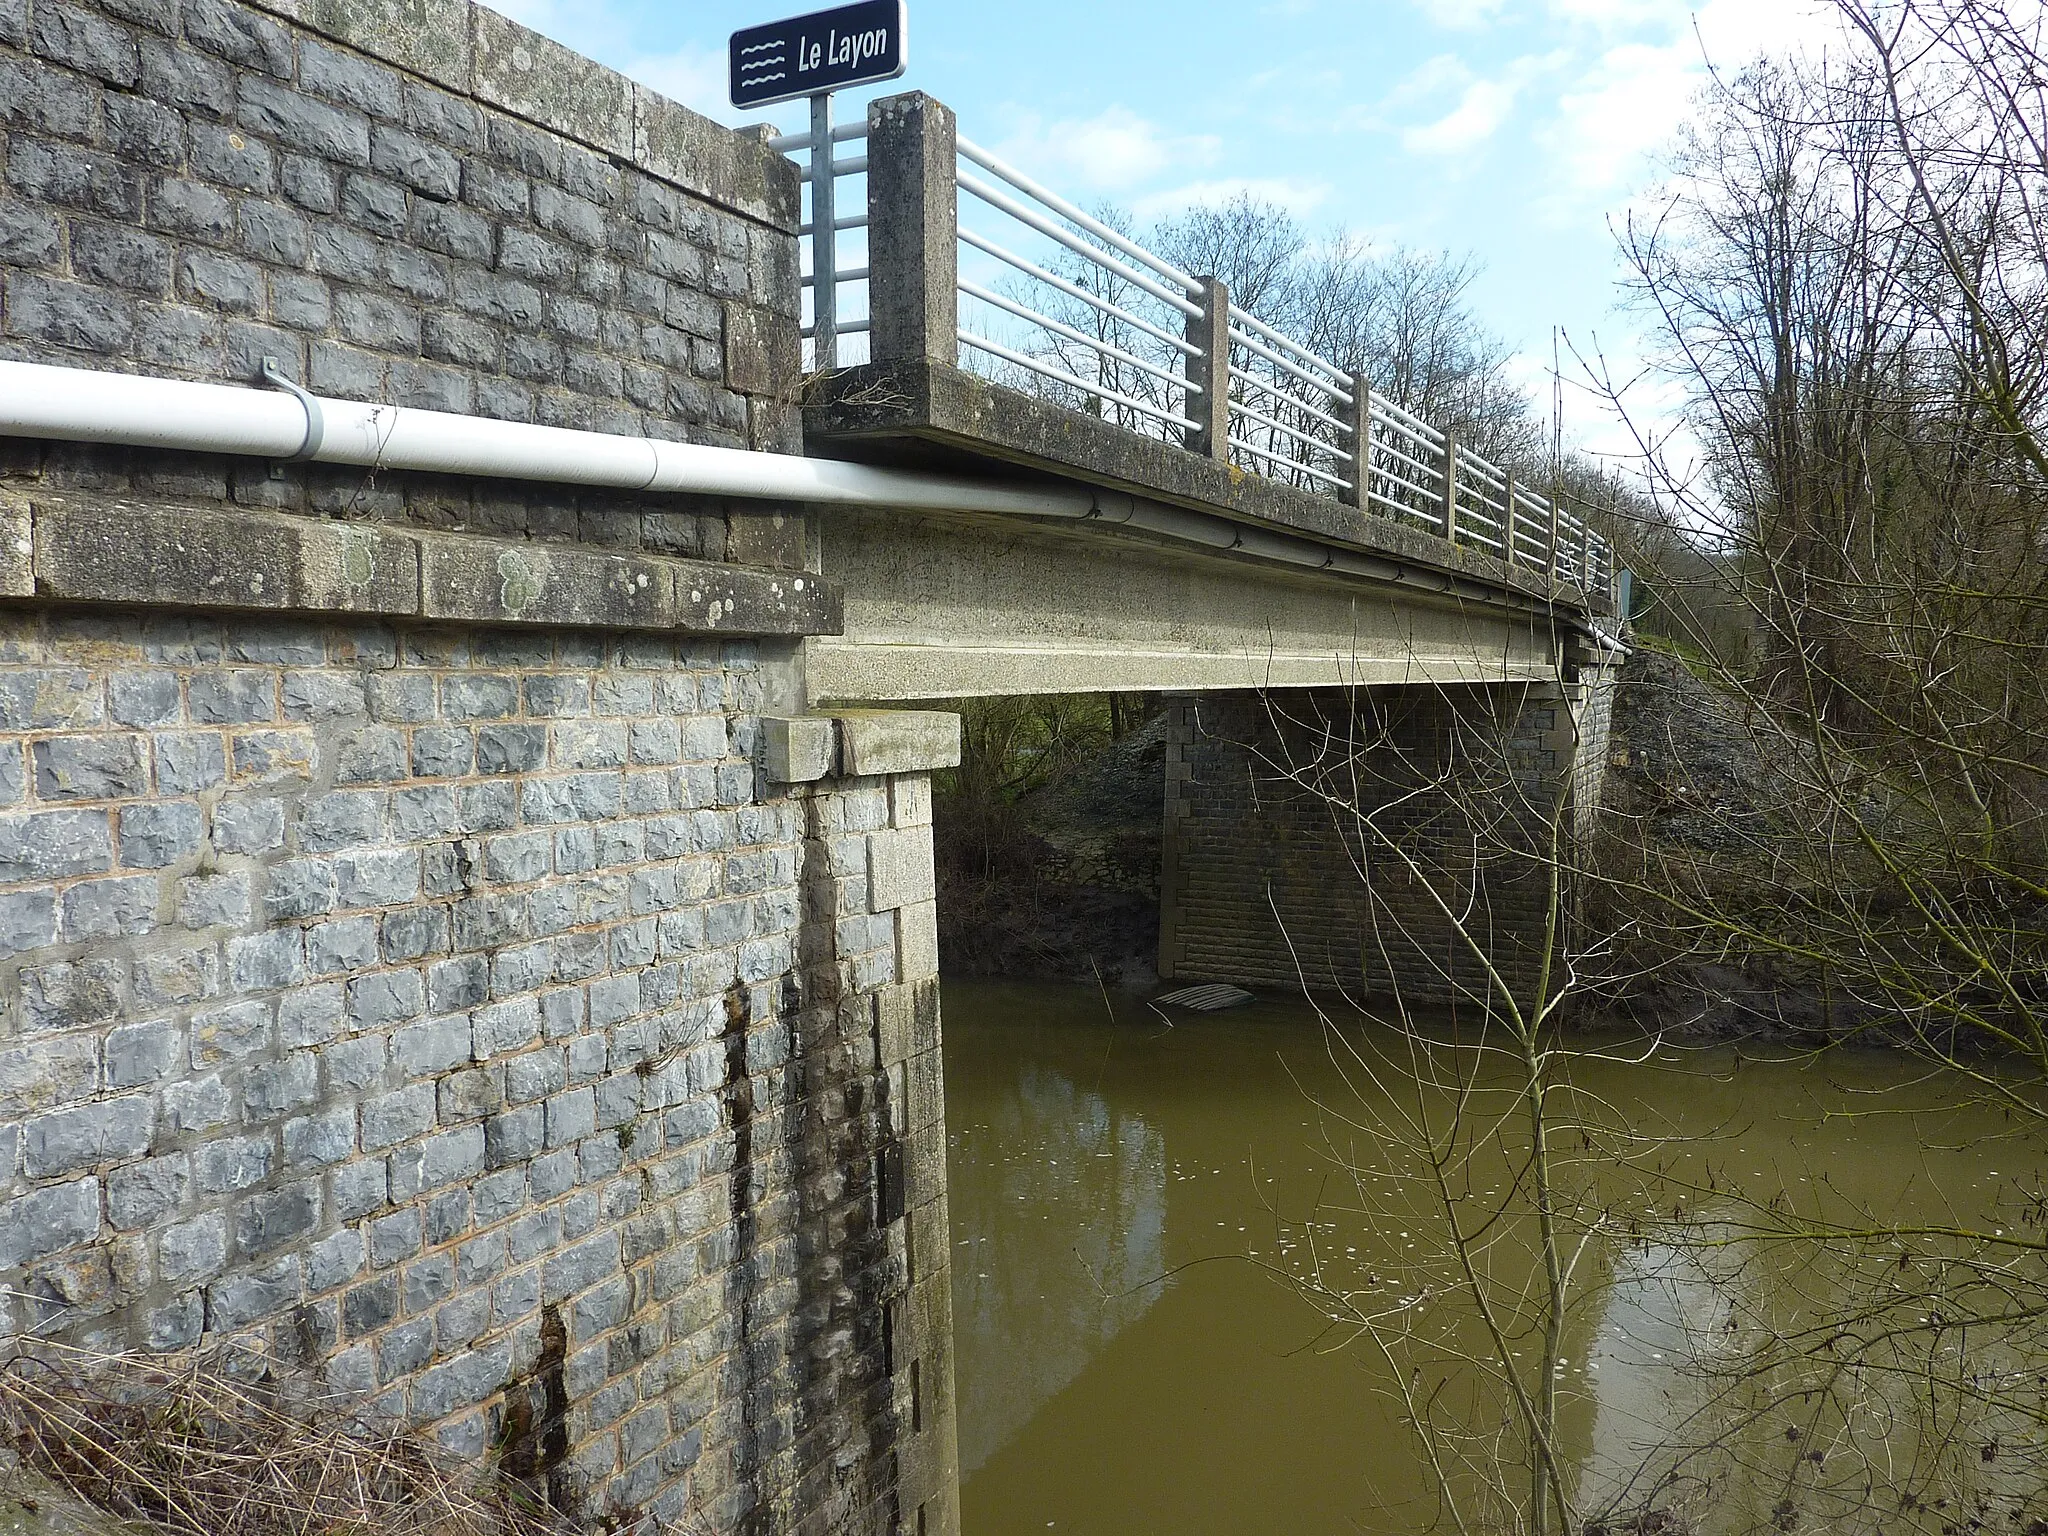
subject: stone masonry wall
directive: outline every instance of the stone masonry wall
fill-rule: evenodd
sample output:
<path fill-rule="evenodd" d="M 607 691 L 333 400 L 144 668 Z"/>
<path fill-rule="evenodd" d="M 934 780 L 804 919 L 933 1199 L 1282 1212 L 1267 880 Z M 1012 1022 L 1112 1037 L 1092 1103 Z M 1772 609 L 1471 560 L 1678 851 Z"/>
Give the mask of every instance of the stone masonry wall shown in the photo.
<path fill-rule="evenodd" d="M 0 266 L 0 356 L 225 381 L 251 381 L 266 354 L 318 393 L 526 421 L 794 451 L 799 440 L 792 384 L 798 364 L 797 179 L 785 160 L 485 9 L 451 0 L 387 9 L 375 3 L 256 7 L 225 0 L 0 0 Z M 235 494 L 269 505 L 334 497 L 328 478 L 274 485 L 261 464 L 233 470 Z"/>
<path fill-rule="evenodd" d="M 6 1328 L 163 1349 L 215 1338 L 249 1338 L 473 1455 L 493 1449 L 565 1507 L 616 1518 L 690 1510 L 727 1531 L 892 1529 L 901 1486 L 945 1512 L 944 1482 L 919 1471 L 921 1443 L 949 1456 L 950 1382 L 942 1333 L 946 1252 L 927 795 L 922 774 L 774 791 L 754 764 L 762 674 L 750 645 L 575 632 L 462 630 L 14 609 L 0 634 L 0 1087 L 0 1275 Z"/>
<path fill-rule="evenodd" d="M 1525 853 L 1541 845 L 1543 818 L 1575 756 L 1572 719 L 1562 700 L 1520 689 L 1385 689 L 1208 695 L 1175 699 L 1169 707 L 1162 907 L 1161 975 L 1286 987 L 1343 988 L 1357 995 L 1432 1005 L 1462 1004 L 1485 993 L 1485 974 L 1438 899 L 1465 913 L 1464 926 L 1519 989 L 1531 985 L 1549 896 L 1547 873 Z"/>
<path fill-rule="evenodd" d="M 954 760 L 870 722 L 772 719 L 802 696 L 798 638 L 837 629 L 839 593 L 816 578 L 797 509 L 100 447 L 0 441 L 0 1329 L 159 1349 L 232 1339 L 303 1367 L 606 1527 L 650 1518 L 745 1534 L 957 1530 L 928 768 Z M 248 384 L 266 356 L 316 391 L 346 398 L 774 451 L 798 450 L 798 181 L 788 161 L 466 0 L 0 0 L 0 358 Z M 779 724 L 815 748 L 799 770 L 764 744 Z"/>

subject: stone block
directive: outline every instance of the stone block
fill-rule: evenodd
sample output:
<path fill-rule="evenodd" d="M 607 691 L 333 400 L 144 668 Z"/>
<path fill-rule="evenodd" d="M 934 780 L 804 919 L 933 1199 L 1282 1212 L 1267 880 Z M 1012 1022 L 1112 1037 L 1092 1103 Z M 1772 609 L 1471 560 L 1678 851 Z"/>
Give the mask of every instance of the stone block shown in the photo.
<path fill-rule="evenodd" d="M 112 1172 L 106 1182 L 108 1224 L 120 1230 L 135 1230 L 156 1222 L 176 1211 L 188 1196 L 191 1181 L 188 1161 L 183 1155 L 145 1159 Z"/>
<path fill-rule="evenodd" d="M 161 734 L 154 740 L 158 792 L 169 795 L 196 794 L 225 782 L 226 775 L 226 754 L 222 738 L 217 733 Z"/>
<path fill-rule="evenodd" d="M 31 1177 L 48 1178 L 137 1157 L 147 1150 L 155 1127 L 155 1106 L 149 1098 L 137 1095 L 58 1110 L 26 1120 L 23 1137 L 23 1167 Z"/>
<path fill-rule="evenodd" d="M 479 99 L 629 161 L 634 156 L 634 86 L 626 78 L 491 10 L 475 9 L 471 89 Z"/>
<path fill-rule="evenodd" d="M 309 1234 L 317 1227 L 320 1216 L 320 1196 L 317 1182 L 306 1181 L 256 1193 L 239 1205 L 235 1214 L 235 1233 L 238 1250 L 246 1256 L 262 1256 Z"/>
<path fill-rule="evenodd" d="M 771 782 L 786 784 L 809 783 L 829 776 L 835 768 L 837 749 L 834 720 L 821 716 L 763 717 L 760 723 L 764 771 Z"/>
<path fill-rule="evenodd" d="M 832 711 L 839 735 L 839 771 L 846 776 L 871 776 L 916 773 L 957 766 L 961 760 L 960 716 L 941 711 Z"/>
<path fill-rule="evenodd" d="M 99 502 L 88 508 L 54 503 L 38 504 L 34 525 L 35 567 L 40 596 L 100 603 L 117 594 L 122 601 L 217 608 L 340 611 L 409 615 L 420 612 L 417 546 L 412 537 L 368 524 Z"/>
<path fill-rule="evenodd" d="M 72 962 L 21 968 L 19 975 L 23 1016 L 30 1031 L 70 1028 L 112 1021 L 123 1011 L 122 995 L 126 966 L 119 957 L 98 955 Z"/>
<path fill-rule="evenodd" d="M 423 611 L 428 617 L 628 628 L 667 628 L 678 622 L 672 563 L 643 557 L 599 554 L 554 546 L 516 545 L 489 540 L 429 537 L 422 542 Z"/>
<path fill-rule="evenodd" d="M 192 1024 L 192 1059 L 195 1066 L 244 1059 L 267 1050 L 271 1042 L 274 1010 L 269 1003 L 259 1000 L 242 1000 L 195 1015 Z"/>
<path fill-rule="evenodd" d="M 45 888 L 12 892 L 0 896 L 0 954 L 17 954 L 41 948 L 55 942 L 57 931 L 57 900 L 53 890 Z M 94 886 L 110 882 L 89 882 Z M 74 892 L 85 887 L 74 887 Z"/>
<path fill-rule="evenodd" d="M 897 912 L 897 977 L 900 982 L 911 983 L 937 977 L 939 968 L 936 901 L 923 901 L 903 905 Z"/>
<path fill-rule="evenodd" d="M 179 924 L 189 929 L 199 930 L 217 926 L 240 928 L 247 925 L 251 914 L 251 894 L 247 874 L 237 874 L 187 877 L 177 882 L 177 912 Z M 152 912 L 155 898 L 153 890 L 149 896 Z"/>
<path fill-rule="evenodd" d="M 756 571 L 692 561 L 674 561 L 679 626 L 689 632 L 738 635 L 790 635 L 837 634 L 843 631 L 843 599 L 838 588 L 816 576 L 802 573 Z"/>
<path fill-rule="evenodd" d="M 32 596 L 34 592 L 33 562 L 32 509 L 27 501 L 16 496 L 0 493 L 0 596 Z M 8 252 L 7 214 L 0 214 L 0 257 Z"/>
<path fill-rule="evenodd" d="M 111 867 L 112 853 L 108 813 L 103 810 L 66 810 L 0 816 L 0 882 L 15 883 L 102 873 Z"/>
<path fill-rule="evenodd" d="M 287 1256 L 265 1269 L 218 1280 L 206 1288 L 206 1325 L 209 1330 L 224 1331 L 239 1328 L 282 1311 L 299 1300 L 302 1289 L 301 1263 L 297 1256 Z"/>
<path fill-rule="evenodd" d="M 283 1128 L 282 1139 L 285 1166 L 295 1169 L 328 1165 L 345 1161 L 355 1152 L 355 1116 L 352 1108 L 345 1107 L 287 1120 Z"/>
<path fill-rule="evenodd" d="M 868 906 L 872 912 L 887 912 L 915 903 L 932 901 L 936 895 L 932 837 L 926 828 L 875 831 L 867 837 Z"/>
<path fill-rule="evenodd" d="M 279 1061 L 267 1063 L 249 1070 L 244 1089 L 244 1112 L 247 1122 L 255 1122 L 272 1119 L 307 1108 L 320 1097 L 318 1060 L 311 1052 L 302 1050 L 291 1054 Z"/>
<path fill-rule="evenodd" d="M 104 1082 L 109 1091 L 140 1087 L 160 1081 L 172 1072 L 183 1053 L 184 1041 L 178 1028 L 169 1021 L 157 1020 L 118 1026 L 109 1032 L 105 1043 Z"/>
<path fill-rule="evenodd" d="M 38 1189 L 0 1205 L 0 1268 L 11 1268 L 43 1259 L 72 1246 L 95 1239 L 100 1230 L 100 1180 L 88 1177 L 66 1184 Z"/>

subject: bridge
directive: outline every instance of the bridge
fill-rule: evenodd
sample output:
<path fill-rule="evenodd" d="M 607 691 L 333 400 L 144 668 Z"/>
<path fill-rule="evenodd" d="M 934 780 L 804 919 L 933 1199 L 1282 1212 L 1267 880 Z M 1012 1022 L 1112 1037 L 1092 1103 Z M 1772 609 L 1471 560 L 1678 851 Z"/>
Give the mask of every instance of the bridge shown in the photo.
<path fill-rule="evenodd" d="M 6 1332 L 152 1349 L 243 1348 L 523 1479 L 581 1518 L 766 1533 L 957 1529 L 930 774 L 958 760 L 957 720 L 930 701 L 999 693 L 1140 690 L 1171 695 L 1162 969 L 1167 975 L 1394 987 L 1450 1000 L 1471 983 L 1428 904 L 1365 884 L 1321 789 L 1371 784 L 1425 863 L 1468 803 L 1596 802 L 1612 637 L 1612 556 L 1583 514 L 1090 216 L 964 138 L 940 103 L 899 95 L 817 141 L 726 130 L 468 0 L 40 0 L 0 9 L 0 358 L 0 1146 L 0 1321 Z M 1504 968 L 1540 944 L 1541 861 L 1500 856 L 1476 871 Z M 1489 743 L 1477 780 L 1430 777 Z M 1391 910 L 1402 942 L 1368 941 Z"/>

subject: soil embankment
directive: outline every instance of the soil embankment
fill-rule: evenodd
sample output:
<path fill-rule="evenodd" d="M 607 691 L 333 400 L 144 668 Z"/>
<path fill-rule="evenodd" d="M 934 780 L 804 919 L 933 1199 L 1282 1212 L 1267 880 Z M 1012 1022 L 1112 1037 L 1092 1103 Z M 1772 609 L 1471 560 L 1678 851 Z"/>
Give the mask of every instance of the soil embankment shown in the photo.
<path fill-rule="evenodd" d="M 1159 714 L 1053 781 L 1017 800 L 973 803 L 941 796 L 935 804 L 941 959 L 949 974 L 1082 981 L 1100 978 L 1105 984 L 1145 988 L 1157 981 L 1158 913 L 1166 718 Z"/>
<path fill-rule="evenodd" d="M 1647 886 L 1704 878 L 1729 906 L 1728 883 L 1757 849 L 1778 845 L 1798 818 L 1805 755 L 1797 745 L 1761 729 L 1738 695 L 1715 688 L 1675 656 L 1639 646 L 1627 661 L 1618 681 L 1597 868 Z M 1730 949 L 1705 930 L 1688 934 L 1681 919 L 1642 892 L 1595 888 L 1591 921 L 1621 936 L 1609 970 L 1625 980 L 1595 985 L 1586 1010 L 1602 1022 L 1699 1039 L 1764 1039 L 1816 1044 L 1871 1032 L 1874 1015 L 1764 955 L 1723 956 Z"/>

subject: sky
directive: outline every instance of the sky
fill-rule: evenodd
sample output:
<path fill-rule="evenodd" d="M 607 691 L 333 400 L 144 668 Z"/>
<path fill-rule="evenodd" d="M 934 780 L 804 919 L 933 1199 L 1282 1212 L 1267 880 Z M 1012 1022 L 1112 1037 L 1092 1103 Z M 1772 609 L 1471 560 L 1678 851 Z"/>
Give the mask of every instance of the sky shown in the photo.
<path fill-rule="evenodd" d="M 1759 53 L 1823 46 L 1832 27 L 1809 0 L 1106 0 L 909 0 L 910 67 L 902 80 L 840 97 L 839 115 L 857 116 L 868 96 L 919 88 L 954 108 L 963 133 L 1080 204 L 1111 200 L 1148 219 L 1246 191 L 1283 205 L 1312 233 L 1342 227 L 1380 244 L 1450 250 L 1482 266 L 1471 300 L 1481 320 L 1519 352 L 1518 374 L 1546 408 L 1554 330 L 1629 372 L 1643 350 L 1637 320 L 1620 308 L 1614 225 L 1655 182 L 1661 153 L 1682 124 L 1710 66 L 1733 69 Z M 726 103 L 725 42 L 731 30 L 811 8 L 799 0 L 492 0 L 502 11 L 725 123 L 772 120 L 788 131 L 808 126 L 803 102 L 739 114 Z M 1566 390 L 1566 436 L 1593 451 L 1618 451 L 1625 439 L 1580 391 Z"/>

